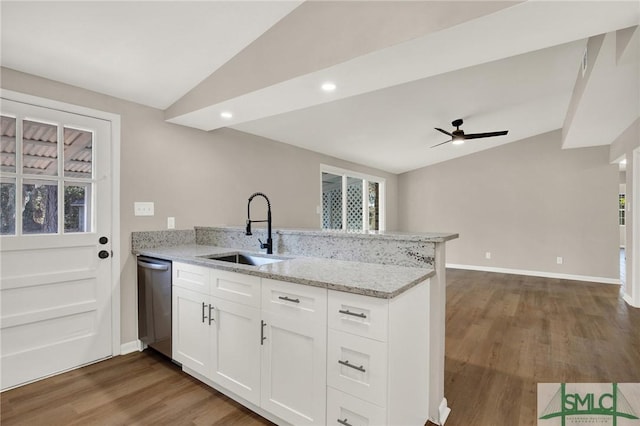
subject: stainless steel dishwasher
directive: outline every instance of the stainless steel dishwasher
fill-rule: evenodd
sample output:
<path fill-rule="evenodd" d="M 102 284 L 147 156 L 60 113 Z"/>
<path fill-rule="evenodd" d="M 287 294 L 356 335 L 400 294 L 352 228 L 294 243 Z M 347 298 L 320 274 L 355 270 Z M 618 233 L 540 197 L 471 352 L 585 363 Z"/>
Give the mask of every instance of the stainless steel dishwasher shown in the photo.
<path fill-rule="evenodd" d="M 172 294 L 171 290 L 172 282 L 172 265 L 171 261 L 142 256 L 138 256 L 137 261 L 138 291 L 138 337 L 144 344 L 172 359 L 172 341 L 171 337 L 172 327 Z"/>

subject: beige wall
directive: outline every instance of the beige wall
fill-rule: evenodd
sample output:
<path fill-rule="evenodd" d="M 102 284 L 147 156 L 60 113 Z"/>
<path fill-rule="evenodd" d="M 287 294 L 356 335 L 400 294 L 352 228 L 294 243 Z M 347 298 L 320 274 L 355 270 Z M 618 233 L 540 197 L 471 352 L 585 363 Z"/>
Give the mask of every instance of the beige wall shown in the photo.
<path fill-rule="evenodd" d="M 205 132 L 163 122 L 162 111 L 3 68 L 1 88 L 91 108 L 121 115 L 121 157 L 120 161 L 121 197 L 121 339 L 123 343 L 136 339 L 136 275 L 134 258 L 130 253 L 130 236 L 132 231 L 165 229 L 168 215 L 175 217 L 177 228 L 184 229 L 199 225 L 244 225 L 248 197 L 255 191 L 265 192 L 271 198 L 274 227 L 320 227 L 320 218 L 315 209 L 320 204 L 320 163 L 385 177 L 387 182 L 387 229 L 397 229 L 397 176 L 266 139 L 227 129 L 211 132 Z M 155 217 L 134 217 L 133 212 L 133 201 L 155 201 Z M 259 199 L 251 211 L 258 215 L 263 211 L 259 206 Z"/>
<path fill-rule="evenodd" d="M 402 230 L 431 230 L 459 232 L 460 237 L 447 245 L 447 263 L 618 279 L 618 258 L 619 232 L 617 221 L 618 167 L 609 163 L 609 147 L 560 150 L 561 134 L 559 130 L 400 175 L 398 183 L 398 204 L 399 223 Z M 563 256 L 564 264 L 558 265 L 555 259 Z M 485 252 L 491 252 L 491 259 L 485 259 Z"/>

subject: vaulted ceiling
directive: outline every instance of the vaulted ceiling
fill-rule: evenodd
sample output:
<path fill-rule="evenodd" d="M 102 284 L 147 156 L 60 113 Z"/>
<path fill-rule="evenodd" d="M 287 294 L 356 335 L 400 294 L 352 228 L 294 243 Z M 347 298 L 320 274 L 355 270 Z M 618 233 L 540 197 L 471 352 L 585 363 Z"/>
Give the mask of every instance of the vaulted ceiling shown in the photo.
<path fill-rule="evenodd" d="M 640 21 L 640 4 L 636 1 L 315 1 L 265 1 L 57 2 L 1 1 L 2 46 L 1 65 L 164 110 L 167 121 L 211 131 L 225 126 L 395 173 L 399 173 L 563 127 L 566 148 L 610 144 L 639 114 L 637 32 L 632 27 Z M 451 120 L 464 118 L 463 130 L 470 133 L 509 129 L 507 136 L 469 141 L 461 146 L 446 144 L 436 148 L 429 147 L 448 139 L 433 127 L 451 130 Z M 579 88 L 582 60 L 587 44 L 596 47 L 597 57 L 589 57 L 589 83 Z M 324 93 L 319 86 L 328 81 L 335 83 L 336 90 Z"/>

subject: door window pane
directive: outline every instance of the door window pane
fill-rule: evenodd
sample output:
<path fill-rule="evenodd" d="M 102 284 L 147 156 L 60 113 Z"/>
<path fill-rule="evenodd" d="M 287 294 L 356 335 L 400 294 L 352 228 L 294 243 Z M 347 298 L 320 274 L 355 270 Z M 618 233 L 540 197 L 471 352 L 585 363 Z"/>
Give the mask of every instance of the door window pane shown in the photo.
<path fill-rule="evenodd" d="M 322 216 L 323 229 L 342 229 L 342 176 L 332 174 L 324 172 L 322 174 L 322 208 L 323 218 Z"/>
<path fill-rule="evenodd" d="M 359 230 L 363 229 L 363 180 L 358 178 L 347 177 L 347 229 L 352 230 Z"/>
<path fill-rule="evenodd" d="M 89 131 L 85 131 L 66 127 L 64 129 L 64 177 L 85 178 L 92 179 L 92 151 L 93 133 Z"/>
<path fill-rule="evenodd" d="M 23 140 L 22 144 L 23 154 L 23 168 L 24 174 L 29 174 L 55 176 L 58 174 L 58 160 L 57 145 L 58 139 L 57 130 L 57 126 L 40 122 L 23 120 Z"/>
<path fill-rule="evenodd" d="M 0 235 L 15 235 L 15 219 L 16 207 L 15 203 L 16 199 L 16 188 L 15 179 L 0 180 Z"/>
<path fill-rule="evenodd" d="M 1 172 L 15 173 L 16 169 L 16 119 L 11 117 L 1 116 L 0 121 L 0 132 L 1 136 L 0 149 L 0 160 Z"/>
<path fill-rule="evenodd" d="M 23 184 L 23 198 L 24 202 L 22 234 L 47 233 L 58 233 L 58 187 L 56 182 L 50 181 L 31 181 L 33 182 Z"/>
<path fill-rule="evenodd" d="M 90 192 L 91 187 L 90 184 L 79 184 L 75 183 L 65 185 L 64 198 L 64 233 L 77 232 L 91 232 L 90 219 Z"/>

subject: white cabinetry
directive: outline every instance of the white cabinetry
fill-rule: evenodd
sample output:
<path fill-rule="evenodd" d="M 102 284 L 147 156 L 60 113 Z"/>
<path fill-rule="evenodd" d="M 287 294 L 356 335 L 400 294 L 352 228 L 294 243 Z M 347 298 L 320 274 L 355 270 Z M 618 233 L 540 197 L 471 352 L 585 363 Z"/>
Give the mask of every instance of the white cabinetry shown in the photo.
<path fill-rule="evenodd" d="M 269 280 L 242 274 L 174 262 L 173 313 L 173 358 L 186 368 L 246 401 L 289 423 L 297 425 L 325 425 L 326 403 L 326 325 L 327 289 Z"/>
<path fill-rule="evenodd" d="M 297 425 L 324 425 L 326 405 L 326 317 L 327 289 L 263 279 L 262 290 L 262 316 L 265 326 L 262 360 L 262 390 L 261 407 L 288 422 Z"/>
<path fill-rule="evenodd" d="M 327 424 L 341 424 L 345 426 L 424 424 L 428 418 L 429 360 L 428 349 L 429 327 L 429 295 L 428 280 L 392 299 L 382 299 L 335 291 L 328 292 L 327 395 Z"/>
<path fill-rule="evenodd" d="M 209 296 L 201 293 L 174 286 L 172 293 L 172 336 L 173 340 L 172 351 L 172 358 L 183 365 L 203 375 L 207 375 L 211 366 L 210 357 L 211 352 L 210 337 L 211 329 L 208 323 Z"/>
<path fill-rule="evenodd" d="M 173 357 L 190 373 L 279 424 L 308 425 L 334 424 L 343 426 L 424 424 L 429 416 L 429 279 L 391 299 L 383 299 L 348 293 L 173 262 Z"/>
<path fill-rule="evenodd" d="M 248 401 L 257 405 L 260 401 L 260 321 L 259 298 L 254 295 L 260 295 L 260 278 L 202 267 L 188 264 L 174 263 L 173 300 L 173 358 L 187 368 L 221 385 Z M 212 293 L 224 297 L 212 297 Z M 201 291 L 191 291 L 195 288 Z M 232 300 L 225 300 L 225 296 Z"/>

